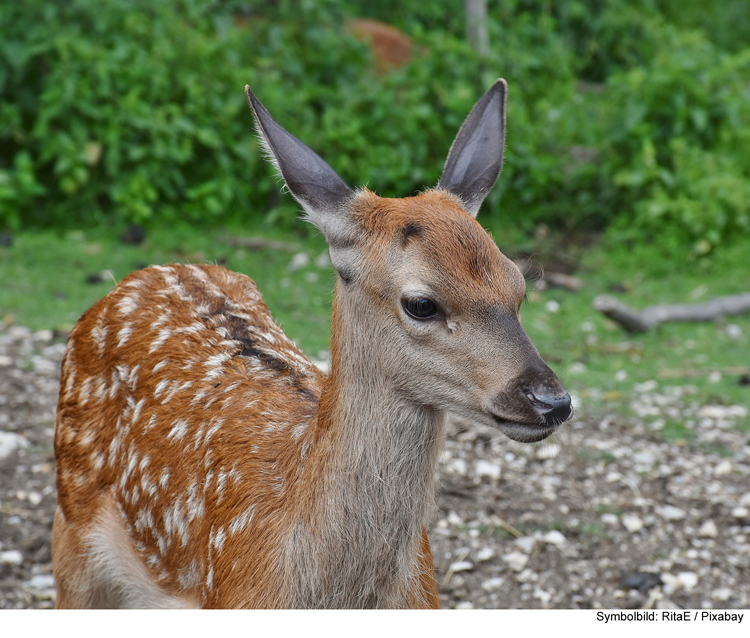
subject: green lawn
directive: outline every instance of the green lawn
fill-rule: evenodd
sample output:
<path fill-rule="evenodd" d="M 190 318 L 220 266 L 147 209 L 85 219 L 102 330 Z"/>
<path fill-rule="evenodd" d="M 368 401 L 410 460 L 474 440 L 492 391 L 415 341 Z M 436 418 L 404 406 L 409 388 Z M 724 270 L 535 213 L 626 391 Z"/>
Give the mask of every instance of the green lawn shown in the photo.
<path fill-rule="evenodd" d="M 534 280 L 529 280 L 530 302 L 522 308 L 524 326 L 539 350 L 568 388 L 579 394 L 588 408 L 626 409 L 634 385 L 652 379 L 662 386 L 691 384 L 697 388 L 696 401 L 750 405 L 750 387 L 738 381 L 750 367 L 750 315 L 730 317 L 711 323 L 666 324 L 646 334 L 630 335 L 591 308 L 594 296 L 607 292 L 638 309 L 650 304 L 696 301 L 750 290 L 750 239 L 742 239 L 718 252 L 711 262 L 670 264 L 649 248 L 595 247 L 576 254 L 580 264 L 577 274 L 584 282 L 584 289 L 575 293 L 559 289 L 533 290 Z M 275 234 L 264 227 L 247 230 L 215 231 L 185 227 L 151 229 L 143 246 L 124 245 L 111 230 L 59 233 L 46 231 L 16 233 L 12 247 L 0 247 L 0 320 L 36 328 L 70 329 L 82 312 L 133 270 L 149 264 L 177 262 L 217 262 L 249 275 L 257 282 L 277 321 L 310 356 L 322 357 L 328 348 L 330 300 L 335 275 L 325 260 L 326 245 L 320 236 Z M 261 236 L 297 244 L 293 251 L 253 250 L 231 246 L 226 236 Z M 533 259 L 549 269 L 555 253 L 542 250 Z M 508 254 L 515 250 L 521 238 L 498 241 Z M 289 266 L 299 253 L 307 255 L 307 263 L 293 271 Z M 87 283 L 89 276 L 108 271 L 99 283 Z M 499 229 L 492 229 L 495 238 L 510 237 Z M 629 292 L 609 293 L 611 286 Z"/>

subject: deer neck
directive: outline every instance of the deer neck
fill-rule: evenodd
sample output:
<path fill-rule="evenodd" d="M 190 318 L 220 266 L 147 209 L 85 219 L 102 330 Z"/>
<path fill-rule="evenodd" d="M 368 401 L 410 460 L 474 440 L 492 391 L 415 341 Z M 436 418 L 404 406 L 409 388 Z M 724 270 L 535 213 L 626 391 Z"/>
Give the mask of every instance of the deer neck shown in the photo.
<path fill-rule="evenodd" d="M 324 388 L 319 417 L 319 425 L 327 429 L 331 444 L 328 461 L 332 474 L 332 484 L 340 485 L 342 476 L 349 476 L 354 484 L 366 493 L 377 490 L 379 495 L 391 491 L 401 504 L 409 504 L 407 515 L 413 517 L 420 505 L 431 498 L 434 487 L 434 472 L 442 425 L 442 413 L 430 407 L 414 403 L 395 385 L 386 372 L 388 359 L 399 354 L 392 351 L 393 344 L 383 344 L 383 328 L 371 319 L 376 314 L 366 307 L 346 308 L 347 301 L 337 294 L 332 315 L 332 356 L 331 373 Z"/>
<path fill-rule="evenodd" d="M 429 407 L 411 403 L 384 374 L 385 347 L 378 340 L 378 326 L 356 324 L 339 296 L 334 302 L 332 321 L 332 370 L 322 394 L 318 419 L 319 441 L 311 463 L 316 479 L 311 513 L 305 524 L 296 528 L 292 544 L 296 548 L 299 580 L 296 585 L 299 606 L 306 606 L 306 600 L 313 599 L 315 605 L 346 607 L 402 607 L 417 578 L 417 551 L 423 529 L 432 513 L 436 488 L 435 467 L 440 446 L 443 414 Z M 324 601 L 317 597 L 336 590 L 330 583 L 338 584 L 339 597 Z M 357 308 L 361 316 L 373 316 L 363 308 Z"/>

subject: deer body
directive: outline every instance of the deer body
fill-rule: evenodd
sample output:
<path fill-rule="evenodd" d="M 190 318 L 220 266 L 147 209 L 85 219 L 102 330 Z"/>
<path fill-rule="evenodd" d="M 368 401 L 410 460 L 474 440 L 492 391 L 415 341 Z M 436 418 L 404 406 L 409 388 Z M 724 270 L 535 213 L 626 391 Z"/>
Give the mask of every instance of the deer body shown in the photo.
<path fill-rule="evenodd" d="M 570 416 L 570 400 L 520 328 L 517 311 L 526 289 L 522 276 L 472 217 L 499 173 L 504 132 L 505 84 L 499 81 L 475 107 L 454 143 L 438 188 L 414 198 L 383 199 L 365 190 L 351 191 L 322 159 L 280 127 L 248 91 L 264 142 L 289 188 L 326 237 L 338 279 L 332 314 L 331 375 L 320 373 L 274 323 L 252 280 L 215 266 L 165 266 L 133 273 L 83 316 L 71 334 L 63 364 L 56 434 L 58 501 L 53 533 L 53 559 L 60 607 L 438 607 L 439 601 L 426 529 L 433 509 L 435 469 L 444 414 L 449 410 L 497 427 L 516 440 L 540 440 Z"/>

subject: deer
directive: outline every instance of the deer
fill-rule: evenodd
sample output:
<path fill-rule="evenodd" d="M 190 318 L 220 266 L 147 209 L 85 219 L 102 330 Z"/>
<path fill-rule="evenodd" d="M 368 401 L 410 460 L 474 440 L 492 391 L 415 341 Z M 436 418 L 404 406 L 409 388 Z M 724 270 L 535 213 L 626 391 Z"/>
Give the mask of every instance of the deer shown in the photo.
<path fill-rule="evenodd" d="M 215 265 L 156 265 L 131 274 L 81 316 L 69 337 L 63 360 L 55 436 L 57 501 L 51 541 L 58 608 L 439 608 L 440 600 L 427 530 L 436 507 L 436 471 L 447 413 L 495 428 L 514 441 L 535 443 L 554 433 L 572 415 L 571 398 L 525 334 L 519 312 L 526 293 L 525 279 L 475 218 L 500 172 L 504 155 L 507 84 L 499 79 L 474 106 L 457 133 L 436 187 L 408 198 L 382 198 L 365 188 L 351 189 L 321 157 L 278 124 L 247 86 L 245 90 L 263 149 L 307 218 L 325 237 L 336 279 L 331 318 L 330 373 L 321 372 L 273 320 L 253 280 Z"/>

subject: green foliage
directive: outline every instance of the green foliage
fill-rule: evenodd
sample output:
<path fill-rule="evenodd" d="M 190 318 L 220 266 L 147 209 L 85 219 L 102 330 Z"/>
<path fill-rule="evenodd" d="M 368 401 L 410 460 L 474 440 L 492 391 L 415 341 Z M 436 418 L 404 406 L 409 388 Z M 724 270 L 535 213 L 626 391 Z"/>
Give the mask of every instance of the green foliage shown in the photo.
<path fill-rule="evenodd" d="M 568 228 L 612 229 L 613 236 L 660 242 L 673 253 L 703 254 L 749 229 L 750 166 L 750 41 L 740 0 L 729 0 L 727 16 L 705 0 L 689 0 L 686 5 L 670 0 L 497 0 L 489 4 L 490 57 L 481 61 L 464 40 L 461 0 L 443 3 L 286 0 L 269 3 L 258 0 L 80 0 L 29 0 L 0 6 L 0 227 L 78 227 L 95 223 L 164 222 L 225 223 L 256 215 L 281 228 L 292 224 L 298 207 L 279 193 L 258 150 L 242 87 L 248 82 L 278 120 L 328 160 L 349 184 L 364 184 L 386 197 L 412 194 L 436 182 L 452 138 L 472 104 L 498 75 L 510 81 L 509 125 L 505 171 L 483 212 L 494 222 L 529 228 L 540 222 Z M 347 18 L 369 16 L 400 26 L 413 41 L 413 59 L 406 67 L 377 74 L 369 47 L 348 33 Z"/>

